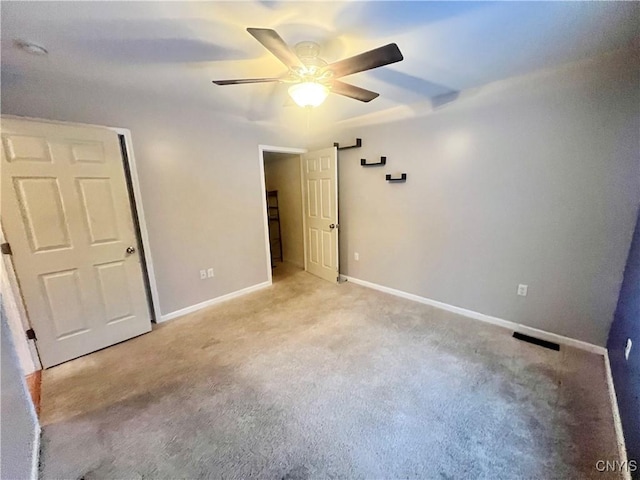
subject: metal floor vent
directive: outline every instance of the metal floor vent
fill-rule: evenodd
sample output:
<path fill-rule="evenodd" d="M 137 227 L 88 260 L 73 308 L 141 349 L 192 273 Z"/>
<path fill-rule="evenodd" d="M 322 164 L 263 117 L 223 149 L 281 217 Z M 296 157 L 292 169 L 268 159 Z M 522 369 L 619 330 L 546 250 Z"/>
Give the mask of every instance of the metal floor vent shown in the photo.
<path fill-rule="evenodd" d="M 516 332 L 514 332 L 513 335 L 514 338 L 546 348 L 557 351 L 561 350 L 559 344 L 547 341 L 530 336 Z"/>

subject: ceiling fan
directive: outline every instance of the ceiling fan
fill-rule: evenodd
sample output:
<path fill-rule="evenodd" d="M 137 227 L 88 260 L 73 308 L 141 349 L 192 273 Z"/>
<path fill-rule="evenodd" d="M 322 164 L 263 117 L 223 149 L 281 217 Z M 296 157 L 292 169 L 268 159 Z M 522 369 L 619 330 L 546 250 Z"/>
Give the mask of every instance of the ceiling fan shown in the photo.
<path fill-rule="evenodd" d="M 394 63 L 404 59 L 397 45 L 393 43 L 329 64 L 319 57 L 320 47 L 316 42 L 304 41 L 296 44 L 295 51 L 289 47 L 275 30 L 260 28 L 247 28 L 247 31 L 288 68 L 288 72 L 280 77 L 268 78 L 213 80 L 216 85 L 230 85 L 273 82 L 290 83 L 289 94 L 299 106 L 312 107 L 320 105 L 331 92 L 364 102 L 368 102 L 378 97 L 378 93 L 346 83 L 338 79 L 345 76 Z"/>

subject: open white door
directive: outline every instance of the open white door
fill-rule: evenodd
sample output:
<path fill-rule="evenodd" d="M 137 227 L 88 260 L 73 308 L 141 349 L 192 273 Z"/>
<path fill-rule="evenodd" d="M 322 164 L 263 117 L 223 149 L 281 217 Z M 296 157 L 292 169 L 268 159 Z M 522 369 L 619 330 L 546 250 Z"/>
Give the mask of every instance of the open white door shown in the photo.
<path fill-rule="evenodd" d="M 44 367 L 49 367 L 150 331 L 151 325 L 137 244 L 118 135 L 107 128 L 68 125 L 2 118 L 1 218 L 12 253 L 12 258 L 30 322 L 37 336 L 37 347 Z"/>
<path fill-rule="evenodd" d="M 307 271 L 319 277 L 334 283 L 338 281 L 339 274 L 338 235 L 338 202 L 337 151 L 336 147 L 323 149 L 302 154 L 303 198 L 305 222 L 305 265 Z"/>

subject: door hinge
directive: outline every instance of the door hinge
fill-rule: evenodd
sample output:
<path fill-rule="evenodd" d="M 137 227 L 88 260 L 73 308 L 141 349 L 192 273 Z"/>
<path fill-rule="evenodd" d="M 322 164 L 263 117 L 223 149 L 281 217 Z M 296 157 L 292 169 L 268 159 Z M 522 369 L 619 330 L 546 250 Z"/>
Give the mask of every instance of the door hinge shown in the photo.
<path fill-rule="evenodd" d="M 32 340 L 37 340 L 37 338 L 35 332 L 31 327 L 30 329 L 26 330 L 26 335 L 27 339 Z"/>
<path fill-rule="evenodd" d="M 2 254 L 12 255 L 12 252 L 10 244 L 7 242 L 0 244 L 0 249 Z"/>

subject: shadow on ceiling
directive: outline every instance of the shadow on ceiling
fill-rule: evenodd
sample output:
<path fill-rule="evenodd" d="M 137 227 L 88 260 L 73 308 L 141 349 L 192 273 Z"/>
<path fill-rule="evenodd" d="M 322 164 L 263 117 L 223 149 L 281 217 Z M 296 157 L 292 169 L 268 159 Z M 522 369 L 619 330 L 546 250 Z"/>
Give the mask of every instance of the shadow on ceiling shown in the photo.
<path fill-rule="evenodd" d="M 457 90 L 411 75 L 389 68 L 382 68 L 372 70 L 368 72 L 370 76 L 391 85 L 417 94 L 421 96 L 431 98 L 442 95 L 457 92 Z"/>
<path fill-rule="evenodd" d="M 87 44 L 87 50 L 93 55 L 103 58 L 107 61 L 132 64 L 209 62 L 247 59 L 247 54 L 242 51 L 194 39 L 178 38 L 157 38 L 153 39 L 102 39 Z"/>

